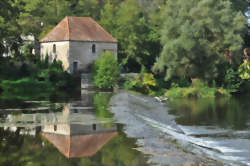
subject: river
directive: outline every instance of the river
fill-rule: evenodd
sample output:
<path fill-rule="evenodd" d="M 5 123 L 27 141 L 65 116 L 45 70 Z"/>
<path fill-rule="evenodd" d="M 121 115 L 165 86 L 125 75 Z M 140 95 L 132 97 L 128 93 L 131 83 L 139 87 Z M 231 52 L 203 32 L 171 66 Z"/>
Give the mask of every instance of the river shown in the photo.
<path fill-rule="evenodd" d="M 80 96 L 73 98 L 54 99 L 50 101 L 0 101 L 0 165 L 6 166 L 15 165 L 21 166 L 34 165 L 40 166 L 45 165 L 75 166 L 79 165 L 94 166 L 136 166 L 159 165 L 241 165 L 249 165 L 250 157 L 250 118 L 249 103 L 246 97 L 242 98 L 223 99 L 213 100 L 186 100 L 171 100 L 166 103 L 160 103 L 149 97 L 123 92 L 115 93 L 117 94 L 98 92 L 82 91 Z"/>
<path fill-rule="evenodd" d="M 3 166 L 89 166 L 108 166 L 129 165 L 147 166 L 147 156 L 136 150 L 136 139 L 129 138 L 124 134 L 123 129 L 124 125 L 115 123 L 112 118 L 113 114 L 108 111 L 108 103 L 112 93 L 83 92 L 80 98 L 59 99 L 51 101 L 11 101 L 1 102 L 0 111 L 0 165 Z"/>

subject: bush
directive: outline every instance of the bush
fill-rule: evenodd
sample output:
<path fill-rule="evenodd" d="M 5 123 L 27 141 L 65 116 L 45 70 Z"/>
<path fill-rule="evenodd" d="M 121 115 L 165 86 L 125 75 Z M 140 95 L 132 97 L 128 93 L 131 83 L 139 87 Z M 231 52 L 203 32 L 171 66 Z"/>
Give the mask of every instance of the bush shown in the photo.
<path fill-rule="evenodd" d="M 171 98 L 213 98 L 221 96 L 224 96 L 229 97 L 230 95 L 230 93 L 226 90 L 222 88 L 213 88 L 205 87 L 197 88 L 193 87 L 189 87 L 187 88 L 173 88 L 169 90 L 167 90 L 166 94 L 165 92 L 165 96 Z"/>
<path fill-rule="evenodd" d="M 102 53 L 95 63 L 94 67 L 93 76 L 93 85 L 99 88 L 112 88 L 118 83 L 120 74 L 118 66 L 117 60 L 113 54 L 108 51 Z"/>
<path fill-rule="evenodd" d="M 19 80 L 14 81 L 8 80 L 3 80 L 0 84 L 0 86 L 3 90 L 3 94 L 2 92 L 1 98 L 7 98 L 25 99 L 23 100 L 30 98 L 30 96 L 32 96 L 47 97 L 50 93 L 56 89 L 51 84 L 47 82 L 43 82 L 36 80 L 32 78 L 24 78 Z"/>
<path fill-rule="evenodd" d="M 9 99 L 12 98 L 18 98 L 24 100 L 26 99 L 39 98 L 42 96 L 48 96 L 53 93 L 58 93 L 57 89 L 58 90 L 66 90 L 69 88 L 76 87 L 74 82 L 74 78 L 69 74 L 63 70 L 62 66 L 62 62 L 54 60 L 52 64 L 48 64 L 48 56 L 46 56 L 45 60 L 41 60 L 37 59 L 37 63 L 31 62 L 32 61 L 19 62 L 12 58 L 3 58 L 3 61 L 0 62 L 0 86 L 1 98 Z"/>
<path fill-rule="evenodd" d="M 153 92 L 153 88 L 157 87 L 156 86 L 156 81 L 153 74 L 151 73 L 143 73 L 139 75 L 133 80 L 129 80 L 124 83 L 124 88 L 127 90 L 133 90 L 138 91 L 145 94 L 152 94 Z"/>
<path fill-rule="evenodd" d="M 250 62 L 248 60 L 244 60 L 243 64 L 241 64 L 238 70 L 240 74 L 240 77 L 243 79 L 247 79 L 245 80 L 250 79 Z"/>
<path fill-rule="evenodd" d="M 226 73 L 224 80 L 225 85 L 224 86 L 232 92 L 236 92 L 239 91 L 240 87 L 243 82 L 244 81 L 240 78 L 239 73 L 240 72 L 235 71 L 231 68 L 227 70 Z"/>
<path fill-rule="evenodd" d="M 172 98 L 183 98 L 181 97 L 188 98 L 192 97 L 195 98 L 212 98 L 220 96 L 230 96 L 230 93 L 226 90 L 222 88 L 217 88 L 213 87 L 211 88 L 206 85 L 208 84 L 199 79 L 192 79 L 192 84 L 190 87 L 180 88 L 178 87 L 172 88 L 165 93 L 165 96 Z"/>

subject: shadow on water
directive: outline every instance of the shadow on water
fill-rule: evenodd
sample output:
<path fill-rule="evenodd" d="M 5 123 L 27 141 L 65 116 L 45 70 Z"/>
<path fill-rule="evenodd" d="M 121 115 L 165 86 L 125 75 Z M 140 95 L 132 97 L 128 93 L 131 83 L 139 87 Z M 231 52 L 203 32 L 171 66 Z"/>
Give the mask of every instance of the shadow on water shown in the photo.
<path fill-rule="evenodd" d="M 108 104 L 112 94 L 110 93 L 96 93 L 82 92 L 81 97 L 74 101 L 68 100 L 64 102 L 53 103 L 48 101 L 41 102 L 33 101 L 26 101 L 24 105 L 15 107 L 11 106 L 8 108 L 6 103 L 1 106 L 0 117 L 0 165 L 15 165 L 19 166 L 26 165 L 49 166 L 47 165 L 74 166 L 80 165 L 93 166 L 115 166 L 119 165 L 132 166 L 146 166 L 147 157 L 135 150 L 136 146 L 136 139 L 127 138 L 123 131 L 123 125 L 114 123 L 111 114 L 108 109 Z"/>

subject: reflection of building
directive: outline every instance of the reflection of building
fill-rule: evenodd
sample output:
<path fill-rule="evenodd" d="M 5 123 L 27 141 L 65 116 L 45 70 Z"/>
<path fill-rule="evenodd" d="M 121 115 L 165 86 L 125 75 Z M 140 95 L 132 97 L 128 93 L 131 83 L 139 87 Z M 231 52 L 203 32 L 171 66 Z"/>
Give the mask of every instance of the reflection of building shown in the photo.
<path fill-rule="evenodd" d="M 92 124 L 94 125 L 65 125 L 49 126 L 45 126 L 42 130 L 41 136 L 42 135 L 43 136 L 51 143 L 63 154 L 67 157 L 70 158 L 80 157 L 87 156 L 91 156 L 93 155 L 103 147 L 111 138 L 117 134 L 116 129 L 114 126 L 109 128 L 106 128 L 101 125 L 97 124 Z"/>
<path fill-rule="evenodd" d="M 21 112 L 17 114 L 4 114 L 0 119 L 0 127 L 3 126 L 5 130 L 9 130 L 18 134 L 31 135 L 35 136 L 39 133 L 58 149 L 64 155 L 69 158 L 79 157 L 86 156 L 91 156 L 103 147 L 111 138 L 117 134 L 117 127 L 114 125 L 112 125 L 112 118 L 100 118 L 96 117 L 95 112 L 92 106 L 93 104 L 93 93 L 82 93 L 82 97 L 81 100 L 66 104 L 59 105 L 63 107 L 61 111 L 54 112 L 48 109 L 43 110 L 35 112 L 30 112 L 26 113 L 21 110 L 17 110 Z"/>

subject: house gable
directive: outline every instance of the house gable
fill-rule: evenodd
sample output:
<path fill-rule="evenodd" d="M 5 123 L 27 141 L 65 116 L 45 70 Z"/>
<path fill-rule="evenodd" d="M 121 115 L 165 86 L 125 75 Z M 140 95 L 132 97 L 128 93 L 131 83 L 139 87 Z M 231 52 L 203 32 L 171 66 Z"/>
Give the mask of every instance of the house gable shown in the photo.
<path fill-rule="evenodd" d="M 91 18 L 89 17 L 69 17 L 67 16 L 53 29 L 45 37 L 40 40 L 41 43 L 47 42 L 66 41 L 80 41 L 99 42 L 106 42 L 117 43 L 117 40 L 114 38 L 97 23 Z"/>

